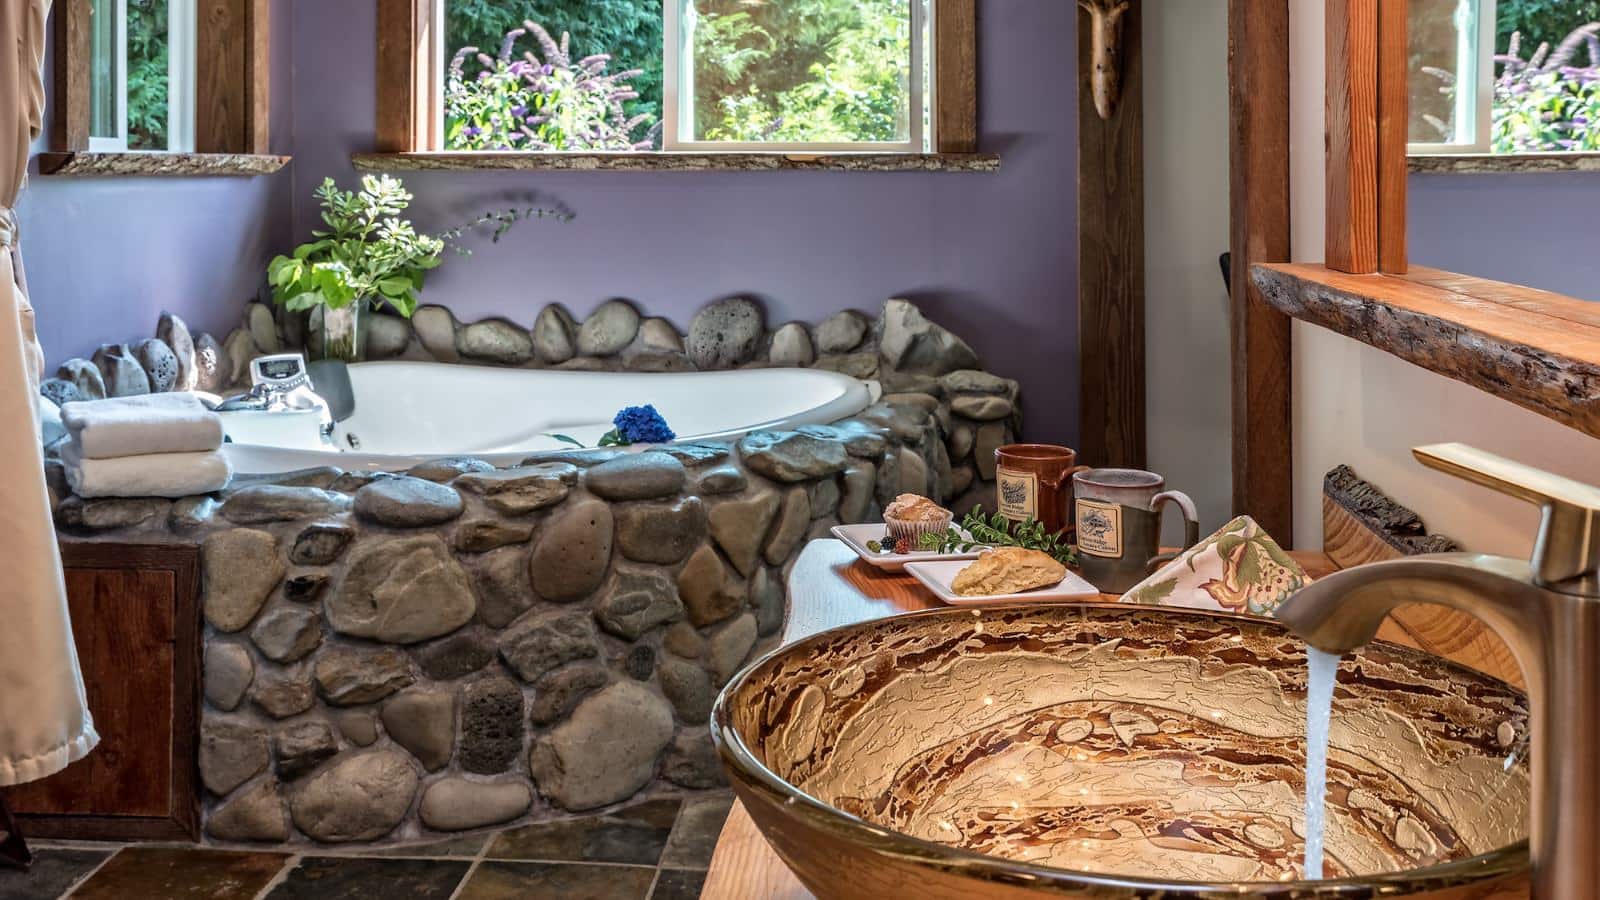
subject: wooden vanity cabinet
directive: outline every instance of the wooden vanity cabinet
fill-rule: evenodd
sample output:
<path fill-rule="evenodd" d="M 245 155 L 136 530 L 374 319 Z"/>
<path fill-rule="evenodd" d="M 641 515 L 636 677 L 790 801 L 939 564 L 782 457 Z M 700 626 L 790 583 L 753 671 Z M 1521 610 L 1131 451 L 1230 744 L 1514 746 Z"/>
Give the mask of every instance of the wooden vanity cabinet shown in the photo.
<path fill-rule="evenodd" d="M 90 754 L 54 776 L 7 790 L 7 797 L 26 834 L 35 837 L 125 840 L 189 840 L 198 838 L 200 815 L 197 755 L 200 679 L 199 555 L 196 546 L 127 544 L 63 540 L 61 545 L 69 607 L 89 705 L 101 742 Z"/>

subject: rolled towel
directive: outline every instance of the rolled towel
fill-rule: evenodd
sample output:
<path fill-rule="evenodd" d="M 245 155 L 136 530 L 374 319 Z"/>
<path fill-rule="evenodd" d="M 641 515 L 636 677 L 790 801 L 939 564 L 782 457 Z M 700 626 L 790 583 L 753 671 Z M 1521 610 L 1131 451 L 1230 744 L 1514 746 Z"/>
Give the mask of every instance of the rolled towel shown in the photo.
<path fill-rule="evenodd" d="M 178 498 L 217 491 L 226 486 L 231 477 L 231 467 L 220 451 L 152 454 L 105 459 L 84 458 L 76 441 L 70 441 L 62 448 L 61 456 L 67 481 L 76 494 L 84 498 L 107 497 L 159 497 Z"/>
<path fill-rule="evenodd" d="M 224 432 L 221 418 L 189 393 L 162 393 L 100 400 L 71 402 L 62 407 L 62 424 L 76 440 L 83 459 L 105 459 L 166 453 L 189 453 L 213 451 L 221 447 Z"/>

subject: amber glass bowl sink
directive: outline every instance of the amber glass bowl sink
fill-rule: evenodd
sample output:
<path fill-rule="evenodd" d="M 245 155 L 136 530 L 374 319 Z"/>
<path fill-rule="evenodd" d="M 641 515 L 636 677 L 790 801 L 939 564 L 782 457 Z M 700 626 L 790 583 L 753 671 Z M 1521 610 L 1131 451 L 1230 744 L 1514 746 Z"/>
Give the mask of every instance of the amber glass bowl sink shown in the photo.
<path fill-rule="evenodd" d="M 1518 691 L 1489 677 L 1409 649 L 1378 643 L 1343 662 L 1336 691 L 1329 754 L 1326 881 L 1303 881 L 1306 666 L 1303 645 L 1272 622 L 1185 611 L 1093 604 L 932 610 L 827 631 L 778 650 L 735 677 L 716 702 L 712 725 L 723 761 L 745 806 L 773 848 L 818 898 L 1224 897 L 1525 897 L 1527 866 L 1526 700 Z"/>

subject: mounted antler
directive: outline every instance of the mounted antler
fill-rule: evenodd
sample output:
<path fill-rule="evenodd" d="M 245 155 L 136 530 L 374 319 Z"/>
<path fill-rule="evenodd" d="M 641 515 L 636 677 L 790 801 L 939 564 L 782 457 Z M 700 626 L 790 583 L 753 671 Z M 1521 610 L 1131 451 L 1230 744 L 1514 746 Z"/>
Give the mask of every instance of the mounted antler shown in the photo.
<path fill-rule="evenodd" d="M 1104 121 L 1111 118 L 1120 99 L 1122 75 L 1123 16 L 1129 6 L 1129 0 L 1078 0 L 1078 6 L 1089 13 L 1091 21 L 1091 45 L 1093 68 L 1091 85 L 1096 111 Z"/>

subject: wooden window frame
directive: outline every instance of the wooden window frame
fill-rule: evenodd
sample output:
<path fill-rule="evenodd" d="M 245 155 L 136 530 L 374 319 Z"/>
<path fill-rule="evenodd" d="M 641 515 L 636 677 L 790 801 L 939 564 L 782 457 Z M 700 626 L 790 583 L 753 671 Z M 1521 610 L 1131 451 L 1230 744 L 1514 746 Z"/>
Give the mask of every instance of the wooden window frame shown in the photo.
<path fill-rule="evenodd" d="M 801 168 L 805 169 L 994 171 L 999 157 L 978 153 L 976 0 L 933 0 L 933 16 L 935 145 L 933 153 L 776 149 L 770 151 L 680 150 L 644 153 L 604 153 L 443 151 L 442 121 L 444 49 L 439 26 L 444 0 L 377 0 L 377 80 L 375 153 L 356 154 L 354 161 L 360 169 L 591 169 Z"/>
<path fill-rule="evenodd" d="M 1324 264 L 1288 264 L 1289 199 L 1288 184 L 1288 0 L 1230 0 L 1233 191 L 1234 478 L 1236 511 L 1251 513 L 1276 535 L 1290 535 L 1292 472 L 1290 317 L 1327 328 L 1588 434 L 1600 438 L 1600 397 L 1589 385 L 1600 383 L 1600 314 L 1593 303 L 1533 288 L 1414 266 L 1408 260 L 1406 222 L 1408 94 L 1406 88 L 1407 42 L 1405 4 L 1374 0 L 1328 0 L 1326 7 L 1327 198 Z"/>
<path fill-rule="evenodd" d="M 270 0 L 196 0 L 195 39 L 194 152 L 140 151 L 90 152 L 90 18 L 93 0 L 57 0 L 52 11 L 54 97 L 50 133 L 50 150 L 40 156 L 41 174 L 219 175 L 262 174 L 279 170 L 289 159 L 270 153 Z"/>

